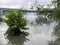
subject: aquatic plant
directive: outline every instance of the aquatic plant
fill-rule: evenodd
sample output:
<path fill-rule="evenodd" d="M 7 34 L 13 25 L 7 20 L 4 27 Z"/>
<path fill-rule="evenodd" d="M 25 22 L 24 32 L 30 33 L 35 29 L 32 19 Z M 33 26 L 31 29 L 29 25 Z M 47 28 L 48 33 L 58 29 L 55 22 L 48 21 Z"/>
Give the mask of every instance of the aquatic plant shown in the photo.
<path fill-rule="evenodd" d="M 28 28 L 24 27 L 27 25 L 27 20 L 23 18 L 23 14 L 24 15 L 22 11 L 23 10 L 17 10 L 19 11 L 12 10 L 14 11 L 7 12 L 5 15 L 6 18 L 4 19 L 6 23 L 9 27 L 8 29 L 12 35 L 13 33 L 14 35 L 22 33 L 21 30 L 22 28 L 22 30 L 25 29 L 26 30 Z"/>

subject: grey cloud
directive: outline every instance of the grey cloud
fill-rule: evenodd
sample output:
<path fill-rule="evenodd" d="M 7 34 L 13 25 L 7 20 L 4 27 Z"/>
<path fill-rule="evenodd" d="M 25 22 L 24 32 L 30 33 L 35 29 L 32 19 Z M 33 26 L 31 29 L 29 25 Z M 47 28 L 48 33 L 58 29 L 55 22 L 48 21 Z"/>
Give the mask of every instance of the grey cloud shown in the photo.
<path fill-rule="evenodd" d="M 36 0 L 6 0 L 4 1 L 5 0 L 0 0 L 0 7 L 3 6 L 7 6 L 5 7 L 11 6 L 15 6 L 19 7 L 20 5 L 24 5 L 25 7 L 30 5 L 28 4 L 30 3 L 34 3 Z M 52 0 L 37 0 L 39 2 L 38 3 L 42 5 L 46 5 L 52 2 L 50 1 Z"/>

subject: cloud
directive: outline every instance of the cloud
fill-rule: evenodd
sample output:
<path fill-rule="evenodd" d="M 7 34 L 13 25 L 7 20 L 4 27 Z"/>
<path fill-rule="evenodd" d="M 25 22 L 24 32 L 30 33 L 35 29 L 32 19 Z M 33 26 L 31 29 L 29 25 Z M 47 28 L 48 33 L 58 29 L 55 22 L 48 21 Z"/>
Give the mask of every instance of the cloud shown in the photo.
<path fill-rule="evenodd" d="M 17 7 L 17 8 L 22 6 L 23 5 L 25 7 L 29 7 L 30 5 L 31 4 L 35 2 L 37 0 L 7 0 L 3 1 L 5 0 L 0 0 L 0 7 Z M 51 0 L 47 1 L 49 0 L 38 0 L 38 3 L 43 5 L 47 5 L 47 4 L 51 3 Z"/>

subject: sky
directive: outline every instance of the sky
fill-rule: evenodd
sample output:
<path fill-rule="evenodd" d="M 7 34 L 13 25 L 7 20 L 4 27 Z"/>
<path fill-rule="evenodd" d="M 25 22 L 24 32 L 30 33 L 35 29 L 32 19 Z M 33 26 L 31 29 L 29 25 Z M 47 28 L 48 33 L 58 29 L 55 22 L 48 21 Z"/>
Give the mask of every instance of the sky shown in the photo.
<path fill-rule="evenodd" d="M 29 8 L 36 0 L 0 0 L 0 7 L 7 8 L 19 8 L 23 6 L 25 7 L 23 8 Z M 42 5 L 44 5 L 51 4 L 51 0 L 37 0 L 37 2 Z"/>

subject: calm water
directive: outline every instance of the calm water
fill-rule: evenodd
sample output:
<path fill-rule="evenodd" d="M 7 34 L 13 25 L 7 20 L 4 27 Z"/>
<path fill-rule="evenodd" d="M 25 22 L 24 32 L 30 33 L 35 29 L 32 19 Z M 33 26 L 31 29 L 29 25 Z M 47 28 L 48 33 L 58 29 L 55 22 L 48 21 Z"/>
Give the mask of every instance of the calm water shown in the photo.
<path fill-rule="evenodd" d="M 24 17 L 25 18 L 28 20 L 27 26 L 29 29 L 25 31 L 29 33 L 30 34 L 25 35 L 13 36 L 7 35 L 8 33 L 5 35 L 6 32 L 8 27 L 5 23 L 1 23 L 0 26 L 0 45 L 49 45 L 49 42 L 53 40 L 55 40 L 56 36 L 55 38 L 55 34 L 54 36 L 52 33 L 55 27 L 56 23 L 55 21 L 50 21 L 50 18 L 42 16 L 40 16 L 40 17 L 35 14 L 37 13 L 26 13 Z M 39 19 L 40 19 L 40 20 L 39 21 Z"/>

